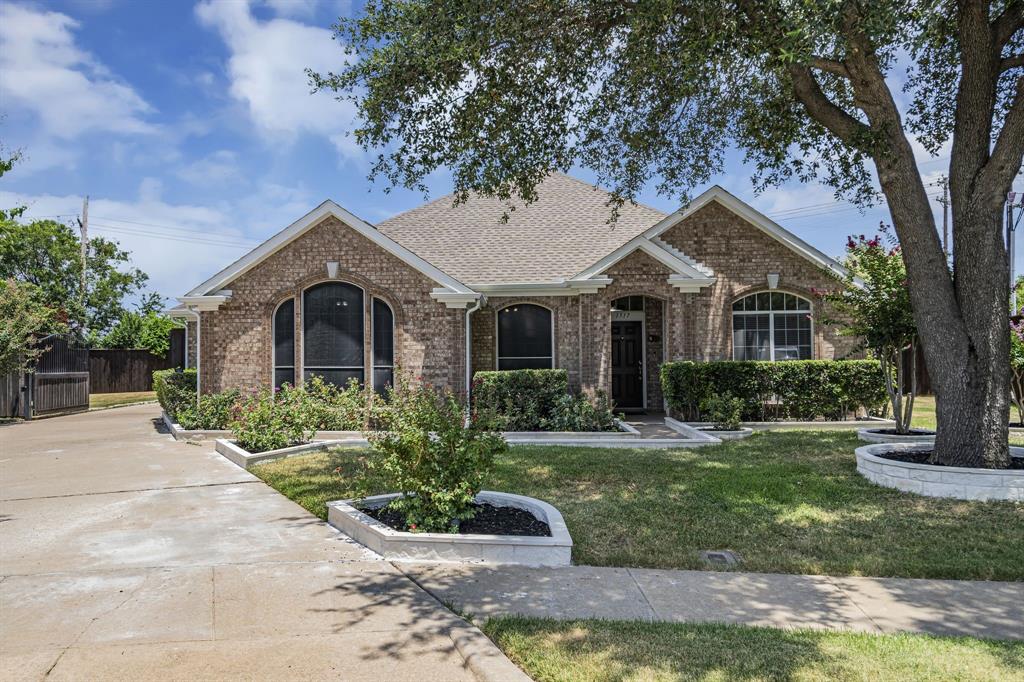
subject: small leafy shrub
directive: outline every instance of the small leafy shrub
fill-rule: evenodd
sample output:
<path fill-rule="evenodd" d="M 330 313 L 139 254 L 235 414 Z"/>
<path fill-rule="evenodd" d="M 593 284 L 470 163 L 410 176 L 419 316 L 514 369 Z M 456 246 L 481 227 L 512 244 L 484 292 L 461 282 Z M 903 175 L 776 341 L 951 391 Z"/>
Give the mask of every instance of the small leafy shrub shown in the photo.
<path fill-rule="evenodd" d="M 197 378 L 196 369 L 187 369 L 180 371 L 173 369 L 154 371 L 153 376 L 153 386 L 160 404 L 165 413 L 173 420 L 177 421 L 179 413 L 182 409 L 191 406 L 195 407 L 196 399 Z"/>
<path fill-rule="evenodd" d="M 178 411 L 176 421 L 183 428 L 189 430 L 218 430 L 227 429 L 232 419 L 232 410 L 241 395 L 237 388 L 219 393 L 201 395 L 197 406 L 194 401 Z"/>
<path fill-rule="evenodd" d="M 420 532 L 457 532 L 460 521 L 473 517 L 473 501 L 493 466 L 495 456 L 506 448 L 503 438 L 487 425 L 493 420 L 474 417 L 466 424 L 464 406 L 449 392 L 439 392 L 427 386 L 410 384 L 405 378 L 396 378 L 397 386 L 389 390 L 388 401 L 391 408 L 382 413 L 382 430 L 371 434 L 372 454 L 365 460 L 362 478 L 364 493 L 372 485 L 383 482 L 388 489 L 403 494 L 389 504 L 389 508 L 404 515 L 409 530 Z"/>
<path fill-rule="evenodd" d="M 662 390 L 673 413 L 691 420 L 702 420 L 701 404 L 710 396 L 729 393 L 742 401 L 741 421 L 770 421 L 782 419 L 811 420 L 819 418 L 840 420 L 861 408 L 871 413 L 879 412 L 887 400 L 884 377 L 877 362 L 870 360 L 774 361 L 724 361 L 702 362 L 680 361 L 663 363 L 661 371 Z"/>
<path fill-rule="evenodd" d="M 612 401 L 604 391 L 597 391 L 592 398 L 584 394 L 574 396 L 567 394 L 561 395 L 556 402 L 551 416 L 541 421 L 545 431 L 617 431 Z"/>
<path fill-rule="evenodd" d="M 306 401 L 306 409 L 313 424 L 317 430 L 332 430 L 341 431 L 362 430 L 367 426 L 369 405 L 373 398 L 372 389 L 361 387 L 356 379 L 351 379 L 344 388 L 326 382 L 318 375 L 304 381 L 300 390 L 304 392 Z"/>
<path fill-rule="evenodd" d="M 255 453 L 278 449 L 307 442 L 313 438 L 317 429 L 308 407 L 308 399 L 304 391 L 285 385 L 282 389 L 275 391 L 263 389 L 236 402 L 232 410 L 231 429 L 238 445 L 249 452 Z"/>
<path fill-rule="evenodd" d="M 493 426 L 496 430 L 511 431 L 531 431 L 544 429 L 544 423 L 554 417 L 556 406 L 568 393 L 568 373 L 561 369 L 525 369 L 521 370 L 487 371 L 478 372 L 474 375 L 473 390 L 474 411 L 495 415 Z"/>
<path fill-rule="evenodd" d="M 735 397 L 730 394 L 711 395 L 702 402 L 701 409 L 703 417 L 711 422 L 715 430 L 726 431 L 735 431 L 740 429 L 741 415 L 744 403 L 742 399 Z"/>

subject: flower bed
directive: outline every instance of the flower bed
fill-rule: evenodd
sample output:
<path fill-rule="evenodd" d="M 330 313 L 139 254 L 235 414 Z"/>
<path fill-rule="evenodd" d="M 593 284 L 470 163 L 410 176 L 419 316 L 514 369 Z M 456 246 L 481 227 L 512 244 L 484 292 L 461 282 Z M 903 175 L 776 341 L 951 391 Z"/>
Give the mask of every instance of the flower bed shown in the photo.
<path fill-rule="evenodd" d="M 856 449 L 857 471 L 869 480 L 879 485 L 927 496 L 969 500 L 1007 500 L 1024 501 L 1024 469 L 992 469 L 940 466 L 921 463 L 900 461 L 883 457 L 879 454 L 891 451 L 927 451 L 933 448 L 933 444 L 893 443 L 885 443 L 863 446 Z M 1011 456 L 1024 461 L 1024 447 L 1011 447 Z"/>
<path fill-rule="evenodd" d="M 570 564 L 572 541 L 561 514 L 551 505 L 538 499 L 492 491 L 482 491 L 473 499 L 476 503 L 525 510 L 547 526 L 550 534 L 546 536 L 447 533 L 422 533 L 397 530 L 365 513 L 359 507 L 378 510 L 401 496 L 397 494 L 379 495 L 357 500 L 340 500 L 327 503 L 329 523 L 386 559 L 396 561 L 426 561 L 525 565 L 532 566 L 565 566 Z"/>

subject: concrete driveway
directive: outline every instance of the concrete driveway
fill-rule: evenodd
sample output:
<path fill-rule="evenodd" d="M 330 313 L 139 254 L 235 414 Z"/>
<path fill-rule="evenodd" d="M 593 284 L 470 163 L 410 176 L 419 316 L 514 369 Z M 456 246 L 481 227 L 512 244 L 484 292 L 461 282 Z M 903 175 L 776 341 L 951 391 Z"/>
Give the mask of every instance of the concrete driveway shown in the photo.
<path fill-rule="evenodd" d="M 457 680 L 474 678 L 466 664 L 466 647 L 452 645 L 466 626 L 401 573 L 212 451 L 212 447 L 181 444 L 156 428 L 157 406 L 136 406 L 0 427 L 0 679 L 39 679 L 234 679 Z"/>

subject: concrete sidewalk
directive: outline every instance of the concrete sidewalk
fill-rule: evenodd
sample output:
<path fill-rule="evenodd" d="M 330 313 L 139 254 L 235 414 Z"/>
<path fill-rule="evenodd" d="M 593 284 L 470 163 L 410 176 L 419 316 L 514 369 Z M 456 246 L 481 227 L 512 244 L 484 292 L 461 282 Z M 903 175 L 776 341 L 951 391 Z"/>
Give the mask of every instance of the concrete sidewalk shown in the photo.
<path fill-rule="evenodd" d="M 144 405 L 0 427 L 0 679 L 177 680 L 243 679 L 470 680 L 480 671 L 502 679 L 526 679 L 482 634 L 454 615 L 397 570 L 208 448 L 179 443 L 157 428 L 158 406 Z"/>
<path fill-rule="evenodd" d="M 909 632 L 1024 640 L 1024 583 L 891 579 L 745 573 L 611 568 L 578 566 L 542 569 L 453 565 L 404 564 L 402 570 L 438 598 L 475 617 L 518 615 L 564 619 L 646 620 L 680 622 L 714 622 L 792 628 L 819 628 L 880 633 Z"/>

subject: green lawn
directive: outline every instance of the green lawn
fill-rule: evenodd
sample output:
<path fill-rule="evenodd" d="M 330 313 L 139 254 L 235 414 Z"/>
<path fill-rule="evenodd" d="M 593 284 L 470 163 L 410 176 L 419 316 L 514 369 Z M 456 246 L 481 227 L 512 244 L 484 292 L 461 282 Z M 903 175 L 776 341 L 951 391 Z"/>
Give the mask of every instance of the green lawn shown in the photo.
<path fill-rule="evenodd" d="M 549 447 L 514 447 L 501 456 L 485 488 L 528 495 L 551 502 L 562 512 L 574 540 L 573 557 L 577 564 L 639 567 L 701 569 L 699 550 L 731 548 L 743 557 L 742 570 L 764 572 L 974 579 L 1024 580 L 1024 503 L 955 501 L 923 497 L 875 486 L 856 473 L 853 451 L 859 444 L 854 433 L 830 431 L 792 431 L 757 434 L 747 440 L 698 449 L 646 450 Z M 337 451 L 271 462 L 257 467 L 252 472 L 323 519 L 327 500 L 352 497 L 357 451 Z"/>
<path fill-rule="evenodd" d="M 145 391 L 143 392 L 105 393 L 97 394 L 90 394 L 89 399 L 89 405 L 90 409 L 102 408 L 156 400 L 156 395 L 154 391 Z"/>
<path fill-rule="evenodd" d="M 730 680 L 757 681 L 862 681 L 999 680 L 1007 682 L 1024 680 L 1024 644 L 963 638 L 944 638 L 916 635 L 877 635 L 716 625 L 591 621 L 562 622 L 517 618 L 505 618 L 487 621 L 482 628 L 508 656 L 538 682 L 587 680 L 594 681 Z"/>

